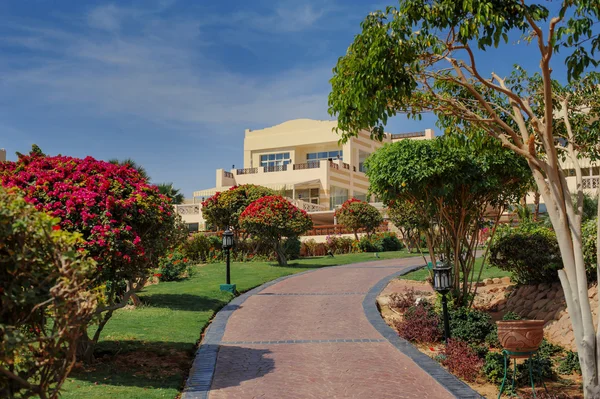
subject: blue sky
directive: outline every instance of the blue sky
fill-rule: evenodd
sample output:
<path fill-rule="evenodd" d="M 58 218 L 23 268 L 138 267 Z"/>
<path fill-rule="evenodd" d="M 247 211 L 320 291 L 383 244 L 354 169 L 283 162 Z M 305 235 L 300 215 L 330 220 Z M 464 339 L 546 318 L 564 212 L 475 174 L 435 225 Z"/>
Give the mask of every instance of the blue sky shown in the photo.
<path fill-rule="evenodd" d="M 154 182 L 172 181 L 188 196 L 195 190 L 214 186 L 215 169 L 242 165 L 244 128 L 258 129 L 296 118 L 332 119 L 327 112 L 327 98 L 332 68 L 359 31 L 359 24 L 368 13 L 394 3 L 338 0 L 266 0 L 214 2 L 185 0 L 95 1 L 7 0 L 0 3 L 0 145 L 6 148 L 10 159 L 15 160 L 14 151 L 26 152 L 34 142 L 47 153 L 81 157 L 90 155 L 99 159 L 132 158 L 147 169 Z M 523 62 L 531 48 L 519 46 L 481 59 L 481 68 L 507 74 L 514 62 L 528 64 Z M 386 130 L 395 133 L 434 128 L 435 118 L 427 115 L 420 123 L 396 117 Z"/>

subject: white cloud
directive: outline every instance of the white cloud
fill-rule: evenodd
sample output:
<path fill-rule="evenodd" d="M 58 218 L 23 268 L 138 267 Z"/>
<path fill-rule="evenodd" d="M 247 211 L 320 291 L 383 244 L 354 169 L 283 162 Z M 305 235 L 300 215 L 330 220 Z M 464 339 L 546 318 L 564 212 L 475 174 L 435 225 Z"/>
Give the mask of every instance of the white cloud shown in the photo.
<path fill-rule="evenodd" d="M 12 62 L 0 62 L 0 72 L 3 76 L 0 86 L 0 98 L 28 98 L 77 110 L 78 114 L 98 116 L 131 116 L 174 128 L 178 126 L 187 128 L 200 124 L 223 124 L 256 127 L 299 117 L 327 118 L 327 82 L 331 74 L 331 65 L 317 65 L 311 68 L 290 70 L 269 78 L 250 77 L 243 73 L 229 72 L 227 66 L 218 63 L 211 57 L 209 43 L 204 42 L 200 30 L 201 22 L 191 19 L 173 18 L 164 19 L 155 14 L 109 5 L 92 10 L 85 20 L 93 29 L 74 32 L 64 29 L 44 29 L 21 27 L 20 32 L 3 40 L 18 41 L 31 49 L 43 47 L 48 56 L 15 68 Z M 297 9 L 296 25 L 288 24 L 287 29 L 300 29 L 315 23 L 323 15 L 310 6 Z M 282 21 L 293 19 L 292 12 L 276 10 Z M 136 29 L 122 29 L 125 17 Z"/>

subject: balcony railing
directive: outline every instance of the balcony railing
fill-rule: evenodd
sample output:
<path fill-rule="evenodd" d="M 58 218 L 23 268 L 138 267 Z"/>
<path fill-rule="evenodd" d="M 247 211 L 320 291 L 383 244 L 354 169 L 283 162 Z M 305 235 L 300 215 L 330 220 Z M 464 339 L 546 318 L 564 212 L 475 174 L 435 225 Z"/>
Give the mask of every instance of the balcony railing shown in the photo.
<path fill-rule="evenodd" d="M 174 205 L 175 207 L 176 212 L 181 215 L 189 215 L 200 214 L 200 209 L 201 205 L 199 204 L 183 204 L 179 205 Z"/>
<path fill-rule="evenodd" d="M 224 172 L 224 176 L 228 178 L 232 178 L 234 177 L 233 173 L 225 171 Z"/>
<path fill-rule="evenodd" d="M 594 177 L 583 177 L 582 180 L 582 188 L 585 189 L 591 190 L 592 189 L 596 189 L 599 187 L 600 183 L 600 179 L 599 175 Z"/>
<path fill-rule="evenodd" d="M 266 173 L 271 172 L 275 172 L 286 171 L 287 169 L 287 165 L 281 165 L 277 166 L 268 166 L 264 167 L 264 172 Z"/>
<path fill-rule="evenodd" d="M 343 168 L 348 170 L 350 169 L 350 165 L 346 163 L 344 163 L 342 164 Z"/>
<path fill-rule="evenodd" d="M 414 138 L 419 137 L 423 137 L 427 136 L 425 131 L 420 131 L 418 132 L 403 133 L 397 134 L 392 134 L 391 137 L 393 140 L 398 139 Z"/>
<path fill-rule="evenodd" d="M 330 168 L 337 169 L 339 170 L 339 165 L 331 161 L 329 163 Z"/>
<path fill-rule="evenodd" d="M 293 170 L 303 170 L 307 169 L 320 168 L 320 162 L 318 161 L 314 161 L 316 162 L 310 162 L 299 164 L 294 164 L 293 166 Z"/>
<path fill-rule="evenodd" d="M 250 168 L 238 169 L 236 170 L 236 174 L 238 175 L 253 174 L 258 173 L 258 168 L 254 167 L 255 168 Z"/>
<path fill-rule="evenodd" d="M 346 234 L 352 234 L 353 231 L 346 229 L 341 225 L 326 225 L 316 226 L 311 230 L 306 233 L 305 236 L 325 235 Z M 377 229 L 378 232 L 384 232 L 389 231 L 388 221 L 384 221 Z M 365 230 L 361 229 L 357 231 L 362 234 Z"/>

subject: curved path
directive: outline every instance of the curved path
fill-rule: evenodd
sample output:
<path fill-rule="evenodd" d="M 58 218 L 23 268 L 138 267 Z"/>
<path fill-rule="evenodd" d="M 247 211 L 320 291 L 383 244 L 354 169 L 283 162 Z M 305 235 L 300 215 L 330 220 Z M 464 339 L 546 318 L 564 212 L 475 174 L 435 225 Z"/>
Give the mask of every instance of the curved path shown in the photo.
<path fill-rule="evenodd" d="M 285 277 L 257 288 L 235 299 L 217 314 L 206 334 L 195 360 L 183 395 L 183 399 L 202 398 L 218 399 L 251 398 L 271 398 L 276 399 L 299 398 L 430 398 L 435 399 L 480 397 L 476 393 L 402 339 L 382 321 L 376 307 L 375 298 L 391 278 L 422 265 L 420 257 L 369 262 L 325 268 Z"/>

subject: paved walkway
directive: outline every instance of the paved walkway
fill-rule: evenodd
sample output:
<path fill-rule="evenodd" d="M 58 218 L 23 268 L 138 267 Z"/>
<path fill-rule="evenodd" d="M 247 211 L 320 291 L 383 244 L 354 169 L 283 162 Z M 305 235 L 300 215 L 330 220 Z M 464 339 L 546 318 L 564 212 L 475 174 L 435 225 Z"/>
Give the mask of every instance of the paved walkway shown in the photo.
<path fill-rule="evenodd" d="M 391 277 L 406 269 L 424 263 L 420 258 L 377 261 L 322 269 L 285 278 L 252 291 L 236 299 L 219 313 L 211 325 L 199 350 L 184 393 L 184 399 L 211 397 L 209 399 L 260 398 L 284 399 L 289 398 L 403 398 L 436 399 L 478 397 L 468 387 L 444 371 L 433 361 L 402 340 L 382 321 L 377 312 L 375 298 Z"/>

